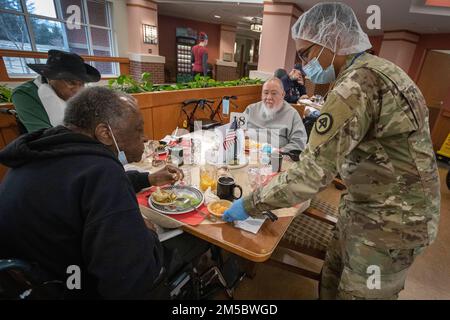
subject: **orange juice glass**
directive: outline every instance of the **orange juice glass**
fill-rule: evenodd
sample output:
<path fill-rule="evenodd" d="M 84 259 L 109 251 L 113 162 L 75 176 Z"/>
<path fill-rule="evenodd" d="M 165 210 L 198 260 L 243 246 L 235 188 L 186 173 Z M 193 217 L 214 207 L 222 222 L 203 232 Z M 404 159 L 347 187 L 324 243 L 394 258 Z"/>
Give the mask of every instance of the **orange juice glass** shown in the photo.
<path fill-rule="evenodd" d="M 207 166 L 202 166 L 200 169 L 200 188 L 202 192 L 206 191 L 210 186 L 212 191 L 216 191 L 217 187 L 217 168 L 211 165 L 205 165 Z"/>

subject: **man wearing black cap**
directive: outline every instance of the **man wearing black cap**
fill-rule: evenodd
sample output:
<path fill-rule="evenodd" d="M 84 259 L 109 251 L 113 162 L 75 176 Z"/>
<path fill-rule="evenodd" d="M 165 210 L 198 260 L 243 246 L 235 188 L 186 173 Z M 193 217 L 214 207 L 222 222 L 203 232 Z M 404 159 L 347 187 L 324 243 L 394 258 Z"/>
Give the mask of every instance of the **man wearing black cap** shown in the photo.
<path fill-rule="evenodd" d="M 289 74 L 284 76 L 281 78 L 285 92 L 285 100 L 290 103 L 296 103 L 302 96 L 306 95 L 306 89 L 304 85 L 303 76 L 303 72 L 302 68 L 300 64 L 296 64 Z"/>
<path fill-rule="evenodd" d="M 62 124 L 67 100 L 73 96 L 83 88 L 85 83 L 90 82 L 96 82 L 100 80 L 100 74 L 98 70 L 88 64 L 78 55 L 74 53 L 70 53 L 57 50 L 49 50 L 46 64 L 27 64 L 29 68 L 36 72 L 39 76 L 35 79 L 22 84 L 13 91 L 12 100 L 18 114 L 19 118 L 29 133 L 44 128 L 49 128 Z"/>

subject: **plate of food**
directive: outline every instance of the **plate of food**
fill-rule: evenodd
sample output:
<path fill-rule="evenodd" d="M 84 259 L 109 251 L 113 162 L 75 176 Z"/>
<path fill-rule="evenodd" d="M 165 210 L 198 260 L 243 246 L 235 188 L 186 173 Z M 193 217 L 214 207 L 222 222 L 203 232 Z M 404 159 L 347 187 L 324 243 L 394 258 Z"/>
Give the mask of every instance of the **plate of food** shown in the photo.
<path fill-rule="evenodd" d="M 178 197 L 176 193 L 170 190 L 161 189 L 160 187 L 157 187 L 156 191 L 151 194 L 151 201 L 156 204 L 162 206 L 173 205 Z"/>
<path fill-rule="evenodd" d="M 160 213 L 167 214 L 181 214 L 190 212 L 198 208 L 203 204 L 204 200 L 202 192 L 196 188 L 189 186 L 184 186 L 179 185 L 175 186 L 171 186 L 162 188 L 159 188 L 161 193 L 165 194 L 163 200 L 165 201 L 160 202 L 161 199 L 157 193 L 156 197 L 153 196 L 158 190 L 152 193 L 148 200 L 150 208 Z"/>
<path fill-rule="evenodd" d="M 232 203 L 231 201 L 225 200 L 217 200 L 210 203 L 209 203 L 207 207 L 209 212 L 215 216 L 220 217 L 222 217 L 223 213 L 228 209 L 231 207 Z"/>

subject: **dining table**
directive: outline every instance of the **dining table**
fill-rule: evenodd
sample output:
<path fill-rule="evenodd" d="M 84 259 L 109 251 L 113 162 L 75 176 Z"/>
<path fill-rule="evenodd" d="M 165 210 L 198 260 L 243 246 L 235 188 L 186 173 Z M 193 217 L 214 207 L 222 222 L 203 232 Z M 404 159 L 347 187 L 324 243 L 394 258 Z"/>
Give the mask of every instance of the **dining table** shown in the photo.
<path fill-rule="evenodd" d="M 143 217 L 165 228 L 181 229 L 181 230 L 252 262 L 263 262 L 269 259 L 294 218 L 309 207 L 309 200 L 292 207 L 279 209 L 271 211 L 279 218 L 275 221 L 266 219 L 256 234 L 236 227 L 234 223 L 226 222 L 219 218 L 214 221 L 205 218 L 201 223 L 194 225 L 178 221 L 170 216 L 155 211 L 147 206 L 140 205 L 141 212 Z M 185 163 L 180 167 L 189 178 L 188 184 L 198 187 L 199 183 L 199 169 L 207 160 L 207 154 L 210 149 L 217 145 L 217 137 L 210 131 L 197 131 L 181 137 L 185 139 L 190 139 L 197 142 L 197 146 L 200 155 L 195 163 Z M 261 168 L 268 165 L 260 163 L 259 159 L 252 159 L 251 155 L 246 156 L 247 161 L 238 166 L 228 166 L 229 172 L 237 184 L 242 187 L 244 197 L 252 192 L 252 187 L 248 172 L 250 168 Z M 162 167 L 153 167 L 151 159 L 144 159 L 140 162 L 131 164 L 128 168 L 142 171 L 155 172 Z M 284 156 L 282 163 L 282 171 L 286 170 L 295 164 L 289 157 Z M 199 147 L 198 142 L 202 142 Z"/>

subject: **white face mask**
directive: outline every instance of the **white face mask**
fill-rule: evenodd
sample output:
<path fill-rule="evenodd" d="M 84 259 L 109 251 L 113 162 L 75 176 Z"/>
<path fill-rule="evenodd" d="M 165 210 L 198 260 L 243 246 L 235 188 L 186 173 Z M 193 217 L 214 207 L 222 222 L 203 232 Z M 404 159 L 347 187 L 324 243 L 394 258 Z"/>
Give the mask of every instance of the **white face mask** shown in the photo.
<path fill-rule="evenodd" d="M 111 133 L 114 143 L 118 152 L 118 160 L 124 165 L 128 164 L 128 162 L 125 154 L 124 151 L 120 150 L 116 141 L 115 137 L 111 128 L 109 124 L 108 125 L 109 129 Z"/>

